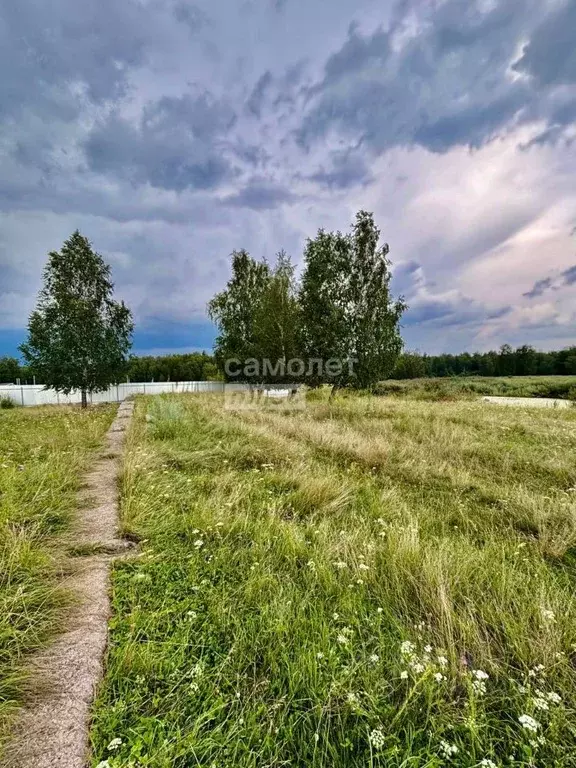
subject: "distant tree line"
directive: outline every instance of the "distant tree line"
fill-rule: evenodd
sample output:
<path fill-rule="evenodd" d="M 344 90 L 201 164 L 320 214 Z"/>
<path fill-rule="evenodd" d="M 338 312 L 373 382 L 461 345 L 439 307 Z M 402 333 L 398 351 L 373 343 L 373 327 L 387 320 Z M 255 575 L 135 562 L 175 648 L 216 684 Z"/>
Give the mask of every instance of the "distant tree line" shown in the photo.
<path fill-rule="evenodd" d="M 399 357 L 391 378 L 396 379 L 407 379 L 431 377 L 466 376 L 534 376 L 557 375 L 576 375 L 576 346 L 557 351 L 545 352 L 538 351 L 531 346 L 525 345 L 514 349 L 506 343 L 497 351 L 491 351 L 484 353 L 471 353 L 432 355 L 420 354 L 416 352 L 405 352 Z"/>
<path fill-rule="evenodd" d="M 121 380 L 135 382 L 196 381 L 206 381 L 220 378 L 219 370 L 212 356 L 205 353 L 191 353 L 157 356 L 133 356 L 129 359 Z M 1 357 L 0 362 L 0 383 L 16 383 L 19 379 L 22 384 L 32 384 L 34 380 L 34 374 L 29 366 L 20 364 L 15 357 Z M 36 384 L 46 384 L 40 375 L 35 377 Z"/>
<path fill-rule="evenodd" d="M 220 375 L 213 357 L 205 353 L 191 353 L 187 354 L 176 354 L 160 356 L 134 356 L 129 359 L 127 375 L 130 381 L 134 382 L 195 381 L 205 381 L 218 379 Z"/>

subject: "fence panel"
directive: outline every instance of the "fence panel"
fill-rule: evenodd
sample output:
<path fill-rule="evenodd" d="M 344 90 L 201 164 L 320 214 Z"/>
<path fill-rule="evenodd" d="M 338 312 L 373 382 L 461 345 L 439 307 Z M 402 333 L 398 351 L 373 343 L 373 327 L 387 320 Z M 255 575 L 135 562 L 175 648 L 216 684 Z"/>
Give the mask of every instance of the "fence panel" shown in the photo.
<path fill-rule="evenodd" d="M 95 393 L 89 396 L 89 401 L 93 403 L 119 402 L 132 395 L 141 394 L 220 392 L 224 391 L 224 383 L 216 381 L 184 382 L 123 383 L 118 385 L 114 385 L 104 392 Z M 67 395 L 44 389 L 42 385 L 6 385 L 0 385 L 0 398 L 7 397 L 11 399 L 18 405 L 25 406 L 69 404 L 76 404 L 81 402 L 81 391 L 74 391 Z"/>

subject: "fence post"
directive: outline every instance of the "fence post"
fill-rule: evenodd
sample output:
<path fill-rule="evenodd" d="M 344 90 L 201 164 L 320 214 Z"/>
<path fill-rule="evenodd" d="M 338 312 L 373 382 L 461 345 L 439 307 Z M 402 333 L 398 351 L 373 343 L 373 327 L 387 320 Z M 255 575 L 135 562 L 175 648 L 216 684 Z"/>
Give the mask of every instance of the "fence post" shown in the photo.
<path fill-rule="evenodd" d="M 24 406 L 24 392 L 22 384 L 21 386 L 21 398 L 22 406 Z"/>

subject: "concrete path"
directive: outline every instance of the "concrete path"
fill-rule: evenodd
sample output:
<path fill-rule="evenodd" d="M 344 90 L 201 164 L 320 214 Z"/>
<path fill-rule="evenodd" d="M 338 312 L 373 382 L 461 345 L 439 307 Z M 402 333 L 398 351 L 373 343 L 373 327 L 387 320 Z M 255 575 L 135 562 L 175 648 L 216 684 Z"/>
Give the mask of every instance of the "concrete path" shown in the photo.
<path fill-rule="evenodd" d="M 88 760 L 88 739 L 90 711 L 96 688 L 101 679 L 110 613 L 109 572 L 112 555 L 130 548 L 130 543 L 118 538 L 118 492 L 117 483 L 125 434 L 133 412 L 134 403 L 126 400 L 120 406 L 115 420 L 107 433 L 104 450 L 85 479 L 76 526 L 67 542 L 71 556 L 69 560 L 70 574 L 64 584 L 78 599 L 69 617 L 64 633 L 51 645 L 31 659 L 32 683 L 38 692 L 15 721 L 14 737 L 1 763 L 2 768 L 85 768 Z"/>
<path fill-rule="evenodd" d="M 486 396 L 481 399 L 486 402 L 500 405 L 547 408 L 570 408 L 574 406 L 571 401 L 549 398 L 533 398 L 511 397 L 504 397 Z"/>

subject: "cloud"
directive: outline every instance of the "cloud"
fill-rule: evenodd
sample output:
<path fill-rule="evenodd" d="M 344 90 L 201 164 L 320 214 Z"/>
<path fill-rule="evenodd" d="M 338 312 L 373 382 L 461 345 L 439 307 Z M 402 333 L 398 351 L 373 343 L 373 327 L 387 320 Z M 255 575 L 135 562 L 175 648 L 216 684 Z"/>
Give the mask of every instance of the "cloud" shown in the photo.
<path fill-rule="evenodd" d="M 525 46 L 519 59 L 512 67 L 517 72 L 526 73 L 534 77 L 542 85 L 567 85 L 576 83 L 576 47 L 574 38 L 576 27 L 576 4 L 571 0 L 564 0 L 535 30 L 530 40 Z"/>
<path fill-rule="evenodd" d="M 406 34 L 410 13 L 399 14 L 395 26 L 364 34 L 356 24 L 351 26 L 345 44 L 326 61 L 322 78 L 309 91 L 310 107 L 297 134 L 299 142 L 305 146 L 335 133 L 346 137 L 359 135 L 375 152 L 383 152 L 395 146 L 421 145 L 433 152 L 445 152 L 458 144 L 478 148 L 523 120 L 542 119 L 551 125 L 563 115 L 546 87 L 552 83 L 552 72 L 535 82 L 523 77 L 511 77 L 509 73 L 535 69 L 544 74 L 540 61 L 557 36 L 560 41 L 560 51 L 555 71 L 557 83 L 561 68 L 565 82 L 571 76 L 574 57 L 572 10 L 564 9 L 538 26 L 545 8 L 531 0 L 510 0 L 488 4 L 457 0 L 448 0 L 420 13 L 417 33 Z M 534 36 L 522 56 L 510 70 L 518 45 L 535 27 Z"/>
<path fill-rule="evenodd" d="M 527 292 L 523 293 L 523 296 L 530 298 L 540 297 L 544 293 L 552 286 L 552 278 L 546 278 L 536 282 L 531 290 Z"/>
<path fill-rule="evenodd" d="M 559 290 L 564 287 L 570 286 L 576 284 L 576 265 L 574 265 L 563 271 L 556 277 L 549 276 L 536 282 L 531 290 L 522 295 L 530 299 L 539 297 L 550 290 Z"/>
<path fill-rule="evenodd" d="M 226 102 L 214 99 L 209 93 L 204 92 L 194 96 L 189 94 L 178 97 L 163 97 L 145 107 L 138 125 L 114 113 L 94 128 L 84 145 L 90 170 L 126 179 L 135 184 L 149 183 L 153 187 L 180 192 L 188 188 L 212 189 L 234 174 L 229 160 L 224 157 L 219 141 L 228 133 L 236 118 L 234 111 Z"/>
<path fill-rule="evenodd" d="M 224 205 L 236 207 L 244 207 L 256 210 L 267 210 L 275 208 L 284 203 L 290 203 L 296 200 L 297 196 L 287 189 L 276 185 L 258 181 L 256 180 L 241 189 L 236 193 L 225 197 L 222 201 Z"/>
<path fill-rule="evenodd" d="M 273 77 L 270 71 L 268 69 L 258 80 L 246 104 L 248 110 L 257 117 L 261 116 L 262 107 L 267 93 L 271 88 L 273 81 Z"/>
<path fill-rule="evenodd" d="M 47 252 L 80 227 L 111 263 L 118 292 L 135 309 L 138 327 L 159 329 L 147 348 L 187 347 L 202 337 L 206 301 L 228 279 L 228 253 L 242 246 L 259 258 L 285 247 L 299 263 L 304 240 L 320 227 L 345 230 L 359 208 L 371 210 L 391 247 L 395 293 L 404 293 L 410 305 L 405 330 L 409 344 L 437 350 L 495 343 L 526 333 L 525 339 L 559 340 L 569 327 L 575 279 L 573 244 L 567 236 L 576 219 L 573 183 L 576 167 L 570 143 L 575 137 L 576 106 L 572 48 L 568 44 L 574 5 L 560 0 L 334 0 L 327 14 L 324 2 L 210 3 L 206 0 L 53 1 L 21 0 L 0 9 L 0 64 L 9 75 L 0 84 L 0 329 L 23 329 L 34 302 Z"/>
<path fill-rule="evenodd" d="M 364 157 L 363 153 L 350 149 L 334 151 L 329 158 L 327 168 L 323 166 L 307 178 L 325 187 L 332 189 L 347 189 L 359 185 L 366 185 L 372 182 L 374 178 L 369 166 L 369 158 Z"/>
<path fill-rule="evenodd" d="M 186 25 L 192 34 L 196 34 L 211 22 L 208 15 L 199 7 L 188 2 L 182 1 L 175 4 L 173 11 L 176 20 Z"/>
<path fill-rule="evenodd" d="M 562 274 L 563 284 L 567 286 L 571 285 L 576 284 L 576 264 L 566 270 Z"/>

